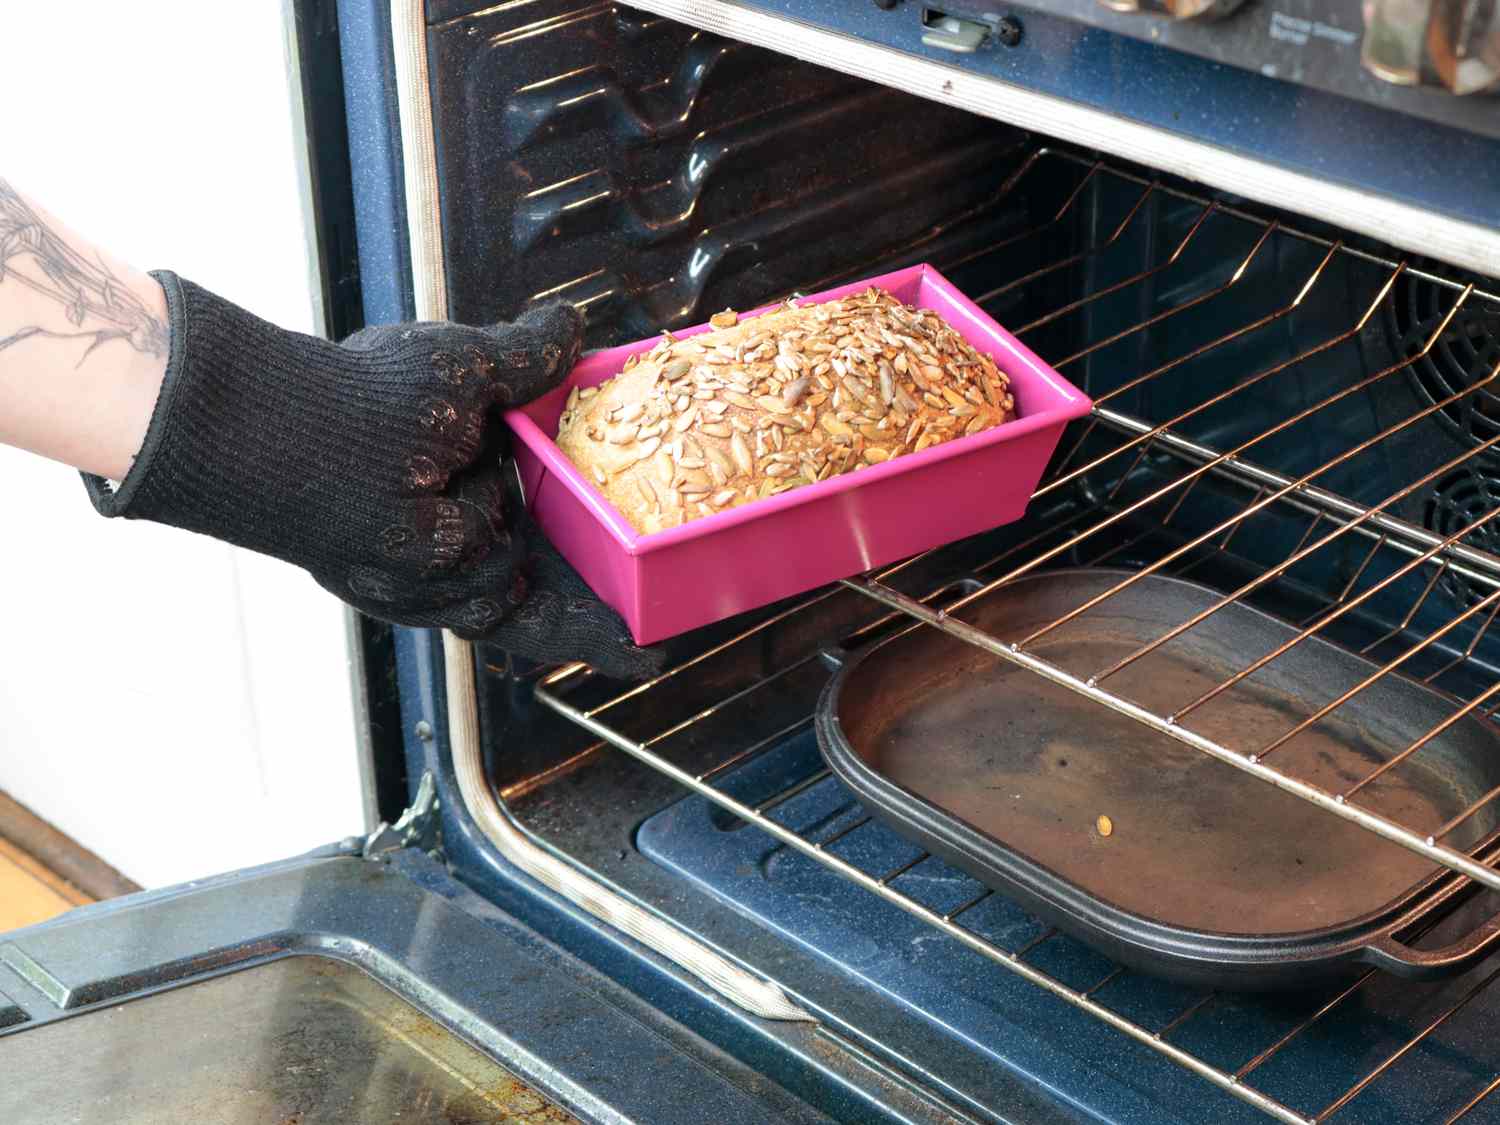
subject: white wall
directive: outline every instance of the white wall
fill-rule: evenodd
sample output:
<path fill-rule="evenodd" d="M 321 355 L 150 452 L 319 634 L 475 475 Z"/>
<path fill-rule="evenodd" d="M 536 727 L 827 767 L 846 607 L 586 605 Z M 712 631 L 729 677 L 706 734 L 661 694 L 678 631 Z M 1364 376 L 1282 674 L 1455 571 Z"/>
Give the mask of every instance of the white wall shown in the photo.
<path fill-rule="evenodd" d="M 362 830 L 341 605 L 295 568 L 173 529 L 96 517 L 74 472 L 0 447 L 0 790 L 5 790 L 148 887 L 281 857 Z M 71 3 L 10 5 L 2 19 L 6 59 L 0 70 L 0 174 L 34 195 L 69 225 L 145 268 L 171 268 L 286 327 L 312 331 L 314 314 L 282 5 L 278 0 L 216 5 L 196 0 L 75 0 Z"/>

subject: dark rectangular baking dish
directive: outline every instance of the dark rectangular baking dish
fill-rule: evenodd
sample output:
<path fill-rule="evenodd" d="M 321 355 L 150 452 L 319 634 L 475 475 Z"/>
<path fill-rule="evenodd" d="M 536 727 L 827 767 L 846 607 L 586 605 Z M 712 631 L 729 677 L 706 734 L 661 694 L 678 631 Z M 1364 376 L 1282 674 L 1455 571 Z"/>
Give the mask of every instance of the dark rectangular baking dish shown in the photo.
<path fill-rule="evenodd" d="M 1363 963 L 1421 980 L 1459 972 L 1484 956 L 1500 937 L 1500 915 L 1439 950 L 1407 944 L 1478 889 L 1468 879 L 1022 668 L 934 629 L 919 626 L 845 661 L 821 698 L 815 726 L 826 761 L 878 819 L 1055 925 L 1132 968 L 1191 983 L 1236 990 L 1285 989 L 1339 976 Z M 1389 674 L 1277 752 L 1282 770 L 1338 792 L 1453 713 L 1452 699 L 1407 679 Z M 1191 715 L 1190 728 L 1233 746 L 1268 742 L 1327 699 L 1366 678 L 1374 664 L 1312 636 Z M 1111 690 L 1161 714 L 1179 706 L 1295 634 L 1292 625 L 1235 602 L 1110 679 Z M 1360 803 L 1406 824 L 1438 826 L 1500 783 L 1500 733 L 1490 721 L 1467 717 L 1360 792 Z M 1070 672 L 1086 677 L 1218 600 L 1218 593 L 1193 583 L 1149 575 L 1027 649 Z M 962 618 L 1002 638 L 1017 639 L 1115 585 L 1128 572 L 1086 568 L 1029 576 L 999 588 L 962 611 Z M 1489 856 L 1500 833 L 1500 803 L 1490 803 L 1453 832 L 1452 846 Z M 1098 817 L 1108 816 L 1113 831 L 1101 834 Z"/>

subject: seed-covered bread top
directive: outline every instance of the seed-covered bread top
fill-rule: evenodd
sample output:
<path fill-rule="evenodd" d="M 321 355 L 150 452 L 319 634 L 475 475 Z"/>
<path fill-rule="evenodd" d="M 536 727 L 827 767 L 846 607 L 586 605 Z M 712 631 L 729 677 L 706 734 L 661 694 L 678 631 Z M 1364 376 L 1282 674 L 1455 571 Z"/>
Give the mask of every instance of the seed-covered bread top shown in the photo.
<path fill-rule="evenodd" d="M 560 420 L 557 444 L 641 533 L 649 533 L 998 425 L 1015 415 L 1008 379 L 988 355 L 980 354 L 933 311 L 905 306 L 886 291 L 874 289 L 823 304 L 782 307 L 749 320 L 727 311 L 712 318 L 714 330 L 679 341 L 667 333 L 651 351 L 630 357 L 621 373 L 594 388 L 574 388 Z"/>

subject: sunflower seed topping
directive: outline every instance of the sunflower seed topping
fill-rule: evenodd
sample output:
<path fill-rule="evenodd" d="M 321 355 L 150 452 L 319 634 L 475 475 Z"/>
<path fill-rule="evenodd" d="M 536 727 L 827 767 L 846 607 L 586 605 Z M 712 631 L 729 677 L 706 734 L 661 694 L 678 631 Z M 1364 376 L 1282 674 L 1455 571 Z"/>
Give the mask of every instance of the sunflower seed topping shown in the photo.
<path fill-rule="evenodd" d="M 791 406 L 779 397 L 765 395 L 753 401 L 764 410 L 776 415 L 787 414 L 791 412 Z"/>
<path fill-rule="evenodd" d="M 905 307 L 888 293 L 872 289 L 830 302 L 802 307 L 788 303 L 749 321 L 728 310 L 711 318 L 711 331 L 679 339 L 666 332 L 649 350 L 627 358 L 620 375 L 597 386 L 571 388 L 561 413 L 558 442 L 642 533 L 678 525 L 687 519 L 874 465 L 1006 422 L 1015 410 L 1007 376 L 931 311 Z"/>

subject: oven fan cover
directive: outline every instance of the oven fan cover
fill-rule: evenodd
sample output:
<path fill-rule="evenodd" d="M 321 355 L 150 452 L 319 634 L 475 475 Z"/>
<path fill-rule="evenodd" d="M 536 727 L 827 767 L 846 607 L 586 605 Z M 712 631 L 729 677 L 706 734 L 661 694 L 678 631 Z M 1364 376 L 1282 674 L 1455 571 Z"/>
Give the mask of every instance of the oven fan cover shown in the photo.
<path fill-rule="evenodd" d="M 1431 332 L 1459 299 L 1461 291 L 1407 273 L 1399 278 L 1389 301 L 1385 305 L 1388 322 L 1398 354 L 1413 361 L 1409 369 L 1416 386 L 1429 403 L 1440 401 L 1468 387 L 1488 375 L 1500 361 L 1500 306 L 1473 295 L 1454 317 L 1443 336 L 1426 355 L 1419 355 Z M 1500 434 L 1500 381 L 1441 410 L 1442 418 L 1470 446 Z M 1489 460 L 1500 473 L 1500 454 Z"/>

